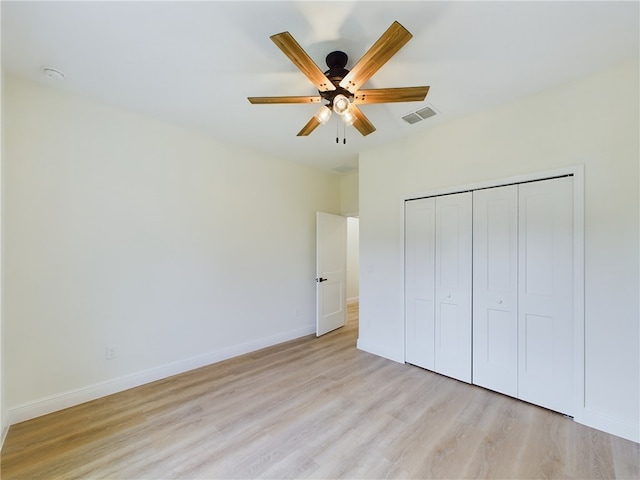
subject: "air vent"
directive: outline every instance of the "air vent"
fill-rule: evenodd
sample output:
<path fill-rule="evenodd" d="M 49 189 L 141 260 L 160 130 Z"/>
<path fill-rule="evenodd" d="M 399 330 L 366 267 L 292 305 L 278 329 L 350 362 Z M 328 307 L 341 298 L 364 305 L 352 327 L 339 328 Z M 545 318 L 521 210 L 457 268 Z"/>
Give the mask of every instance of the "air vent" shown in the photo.
<path fill-rule="evenodd" d="M 437 114 L 436 113 L 431 107 L 426 107 L 424 108 L 419 110 L 415 113 L 423 119 L 426 119 Z"/>
<path fill-rule="evenodd" d="M 431 106 L 425 106 L 415 111 L 408 113 L 401 118 L 406 122 L 410 124 L 414 124 L 422 120 L 426 119 L 435 115 L 439 113 L 439 112 L 435 107 Z"/>
<path fill-rule="evenodd" d="M 415 113 L 410 113 L 410 114 L 403 116 L 403 120 L 410 124 L 413 124 L 418 122 L 424 119 Z"/>

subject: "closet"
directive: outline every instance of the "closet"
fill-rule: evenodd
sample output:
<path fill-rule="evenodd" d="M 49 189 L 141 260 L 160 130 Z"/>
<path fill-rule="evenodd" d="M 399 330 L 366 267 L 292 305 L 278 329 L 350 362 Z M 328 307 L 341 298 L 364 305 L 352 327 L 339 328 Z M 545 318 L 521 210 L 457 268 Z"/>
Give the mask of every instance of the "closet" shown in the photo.
<path fill-rule="evenodd" d="M 573 407 L 573 176 L 563 177 L 405 201 L 405 361 L 414 365 L 570 415 Z"/>

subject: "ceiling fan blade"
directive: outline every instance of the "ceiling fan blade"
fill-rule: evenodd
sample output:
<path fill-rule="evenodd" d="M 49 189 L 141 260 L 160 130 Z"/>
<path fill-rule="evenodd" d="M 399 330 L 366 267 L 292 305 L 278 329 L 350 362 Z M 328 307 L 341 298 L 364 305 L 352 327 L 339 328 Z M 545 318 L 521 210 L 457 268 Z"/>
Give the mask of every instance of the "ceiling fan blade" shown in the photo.
<path fill-rule="evenodd" d="M 300 104 L 321 103 L 321 96 L 276 96 L 274 97 L 248 97 L 249 102 L 253 104 Z"/>
<path fill-rule="evenodd" d="M 396 53 L 412 38 L 412 34 L 399 23 L 395 21 L 354 66 L 346 76 L 341 81 L 339 85 L 353 94 Z"/>
<path fill-rule="evenodd" d="M 373 125 L 365 115 L 356 105 L 352 104 L 349 110 L 354 114 L 355 118 L 353 125 L 364 137 L 375 131 L 376 129 Z"/>
<path fill-rule="evenodd" d="M 309 135 L 321 124 L 318 119 L 314 116 L 313 116 L 302 129 L 298 132 L 297 136 L 307 136 Z"/>
<path fill-rule="evenodd" d="M 313 61 L 288 31 L 271 36 L 270 38 L 310 81 L 316 86 L 319 91 L 332 91 L 336 89 L 332 82 L 327 78 L 323 72 Z"/>
<path fill-rule="evenodd" d="M 429 90 L 430 86 L 420 86 L 418 87 L 386 88 L 378 89 L 373 89 L 357 90 L 352 103 L 361 105 L 366 104 L 383 103 L 402 102 L 423 101 Z"/>

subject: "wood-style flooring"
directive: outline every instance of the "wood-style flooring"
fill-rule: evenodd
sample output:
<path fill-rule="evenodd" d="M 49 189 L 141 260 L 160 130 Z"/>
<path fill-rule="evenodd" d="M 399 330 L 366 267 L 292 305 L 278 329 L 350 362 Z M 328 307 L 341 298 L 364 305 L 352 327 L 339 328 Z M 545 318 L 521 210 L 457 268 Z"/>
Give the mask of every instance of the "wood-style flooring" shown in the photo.
<path fill-rule="evenodd" d="M 616 478 L 639 479 L 640 445 L 578 424 L 562 415 L 408 365 L 400 364 L 357 350 L 357 305 L 351 307 L 347 326 L 322 337 L 309 336 L 11 426 L 1 456 L 1 479 L 60 478 L 228 478 L 312 478 L 316 479 L 367 478 Z"/>

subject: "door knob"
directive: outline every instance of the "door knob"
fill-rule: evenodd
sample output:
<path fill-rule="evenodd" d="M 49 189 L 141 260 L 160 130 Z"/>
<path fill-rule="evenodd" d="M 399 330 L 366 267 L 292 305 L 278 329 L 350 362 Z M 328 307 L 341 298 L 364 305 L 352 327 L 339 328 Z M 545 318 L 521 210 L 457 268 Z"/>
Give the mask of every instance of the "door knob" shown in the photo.
<path fill-rule="evenodd" d="M 319 277 L 321 278 L 316 278 L 316 282 L 320 283 L 329 280 L 326 278 Z"/>

